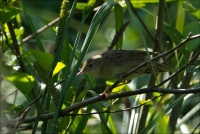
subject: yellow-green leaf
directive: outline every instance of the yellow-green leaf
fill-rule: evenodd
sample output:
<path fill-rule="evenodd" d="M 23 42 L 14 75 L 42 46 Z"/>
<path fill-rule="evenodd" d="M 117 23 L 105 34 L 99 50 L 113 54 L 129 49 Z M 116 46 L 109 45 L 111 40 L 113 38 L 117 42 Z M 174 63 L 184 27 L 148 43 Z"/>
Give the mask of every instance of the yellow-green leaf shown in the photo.
<path fill-rule="evenodd" d="M 149 99 L 147 100 L 140 100 L 139 103 L 142 104 L 149 105 L 153 105 L 153 102 Z"/>
<path fill-rule="evenodd" d="M 53 72 L 53 75 L 57 74 L 59 71 L 63 69 L 66 65 L 61 62 L 58 62 Z"/>
<path fill-rule="evenodd" d="M 30 92 L 34 85 L 34 80 L 33 76 L 29 75 L 25 73 L 13 72 L 15 73 L 10 73 L 7 69 L 3 68 L 2 71 L 2 75 L 5 79 L 9 81 L 18 89 L 24 94 L 26 95 L 27 94 Z"/>
<path fill-rule="evenodd" d="M 112 91 L 113 92 L 118 92 L 122 90 L 126 84 L 122 83 L 119 83 L 119 86 L 115 87 Z M 114 82 L 110 81 L 106 81 L 106 86 L 110 86 L 114 84 Z"/>
<path fill-rule="evenodd" d="M 21 12 L 21 9 L 12 7 L 10 6 L 5 6 L 4 3 L 3 5 L 1 1 L 0 6 L 0 10 L 1 18 L 0 23 L 3 24 L 13 19 L 14 16 Z"/>

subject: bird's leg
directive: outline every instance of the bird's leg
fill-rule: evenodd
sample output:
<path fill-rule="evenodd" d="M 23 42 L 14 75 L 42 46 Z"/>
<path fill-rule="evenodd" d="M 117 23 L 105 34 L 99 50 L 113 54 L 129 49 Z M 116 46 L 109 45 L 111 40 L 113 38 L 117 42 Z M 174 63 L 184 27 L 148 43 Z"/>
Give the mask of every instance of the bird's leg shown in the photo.
<path fill-rule="evenodd" d="M 110 94 L 108 90 L 109 88 L 108 86 L 104 91 L 103 93 L 108 100 L 108 95 Z"/>

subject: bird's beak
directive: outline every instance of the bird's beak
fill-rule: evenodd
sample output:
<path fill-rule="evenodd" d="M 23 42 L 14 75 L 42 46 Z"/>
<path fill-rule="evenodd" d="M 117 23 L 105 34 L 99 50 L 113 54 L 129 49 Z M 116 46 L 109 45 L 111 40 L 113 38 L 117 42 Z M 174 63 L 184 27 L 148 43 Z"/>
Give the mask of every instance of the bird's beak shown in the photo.
<path fill-rule="evenodd" d="M 79 70 L 79 71 L 76 76 L 83 74 L 83 69 Z"/>

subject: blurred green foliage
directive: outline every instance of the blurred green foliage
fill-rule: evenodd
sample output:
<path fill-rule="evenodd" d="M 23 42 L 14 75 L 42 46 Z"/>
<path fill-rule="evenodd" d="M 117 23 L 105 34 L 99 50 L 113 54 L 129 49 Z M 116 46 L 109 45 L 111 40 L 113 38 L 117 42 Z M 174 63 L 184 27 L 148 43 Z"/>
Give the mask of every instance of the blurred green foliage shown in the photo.
<path fill-rule="evenodd" d="M 131 20 L 123 35 L 117 45 L 116 49 L 122 48 L 128 50 L 149 50 L 153 52 L 154 42 L 133 13 L 134 19 L 130 14 L 131 9 L 127 5 L 127 1 L 85 0 L 78 1 L 74 0 L 52 1 L 42 0 L 44 1 L 13 0 L 9 1 L 2 1 L 0 4 L 1 24 L 1 57 L 0 61 L 1 77 L 1 100 L 2 104 L 1 113 L 1 122 L 3 123 L 11 119 L 39 96 L 43 95 L 41 100 L 34 102 L 26 118 L 31 117 L 38 117 L 34 121 L 22 124 L 18 129 L 25 133 L 29 132 L 50 133 L 130 133 L 174 133 L 169 127 L 170 111 L 175 108 L 183 99 L 182 111 L 178 114 L 178 119 L 191 133 L 199 122 L 199 108 L 195 108 L 199 105 L 199 94 L 194 94 L 182 95 L 179 99 L 175 99 L 174 94 L 166 94 L 155 99 L 151 99 L 145 100 L 145 94 L 124 97 L 114 100 L 101 101 L 94 103 L 90 103 L 83 108 L 72 111 L 65 116 L 59 118 L 60 110 L 78 104 L 92 96 L 96 96 L 104 91 L 106 84 L 114 82 L 109 80 L 100 78 L 94 78 L 88 75 L 76 76 L 77 72 L 84 60 L 92 56 L 106 51 L 112 41 L 115 34 L 126 21 Z M 161 53 L 171 49 L 187 37 L 190 31 L 194 35 L 200 34 L 199 27 L 200 2 L 192 0 L 184 1 L 166 0 L 162 34 L 160 45 L 162 49 Z M 157 18 L 159 20 L 158 11 L 159 0 L 139 0 L 130 2 L 141 18 L 151 34 L 155 38 Z M 173 54 L 166 57 L 169 64 L 174 68 L 179 69 L 190 61 L 192 54 L 196 52 L 200 47 L 199 45 L 200 39 L 196 39 L 189 42 Z M 187 80 L 188 84 L 187 89 L 200 87 L 199 60 L 175 77 L 176 85 L 179 89 L 183 83 L 182 79 L 186 79 L 184 73 L 191 73 L 192 77 Z M 49 88 L 48 82 L 44 82 L 36 72 L 32 66 L 35 61 L 42 66 L 45 71 L 45 75 L 50 81 L 53 88 L 60 91 L 59 102 L 57 108 L 53 103 L 51 94 L 44 92 Z M 115 89 L 115 93 L 118 93 L 148 87 L 149 73 L 134 79 L 130 84 L 121 86 Z M 138 130 L 142 108 L 141 103 L 150 106 L 143 130 Z M 39 121 L 39 117 L 44 114 L 54 112 L 53 120 Z M 170 75 L 167 73 L 157 75 L 155 85 L 161 82 Z M 63 15 L 65 20 L 61 22 L 63 27 L 59 23 L 49 24 L 50 22 Z M 9 124 L 2 126 L 1 133 L 10 132 L 14 129 L 7 127 Z M 175 128 L 175 133 L 184 133 L 179 123 Z M 162 86 L 162 88 L 173 88 L 170 81 Z M 76 114 L 99 112 L 106 111 L 106 112 L 97 114 L 77 115 Z M 108 111 L 122 110 L 130 107 L 134 108 L 132 109 L 110 113 Z M 49 27 L 37 33 L 39 29 L 48 24 Z M 65 12 L 61 11 L 61 4 L 65 2 L 64 8 Z M 28 125 L 32 126 L 34 130 L 25 128 Z M 31 39 L 25 40 L 29 35 L 34 35 Z M 161 93 L 153 93 L 154 97 L 159 96 Z M 58 44 L 57 49 L 61 51 L 55 51 L 55 44 Z M 60 32 L 58 35 L 58 26 Z M 97 89 L 97 92 L 91 89 Z"/>

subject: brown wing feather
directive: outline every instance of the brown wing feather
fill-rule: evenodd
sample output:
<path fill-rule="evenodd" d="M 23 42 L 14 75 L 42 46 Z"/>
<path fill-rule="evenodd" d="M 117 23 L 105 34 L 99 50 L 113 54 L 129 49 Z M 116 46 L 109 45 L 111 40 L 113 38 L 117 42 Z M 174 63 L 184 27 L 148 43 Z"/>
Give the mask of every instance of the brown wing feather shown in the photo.
<path fill-rule="evenodd" d="M 137 60 L 141 61 L 142 60 L 146 60 L 147 56 L 147 55 L 146 51 L 134 50 L 110 50 L 108 51 L 107 51 L 101 54 L 104 58 L 104 59 L 109 60 L 110 60 L 114 61 L 116 65 L 121 64 L 128 62 Z M 149 51 L 150 55 L 152 55 L 156 53 L 150 52 Z"/>
<path fill-rule="evenodd" d="M 133 50 L 110 50 L 101 54 L 105 61 L 106 59 L 109 64 L 113 63 L 111 64 L 112 68 L 108 68 L 110 69 L 109 72 L 118 72 L 119 74 L 123 73 L 127 73 L 125 72 L 129 71 L 145 61 L 146 61 L 147 57 L 147 53 L 145 51 Z M 151 55 L 156 53 L 150 52 L 150 56 Z M 140 70 L 141 72 L 145 70 L 146 68 L 144 70 Z"/>

